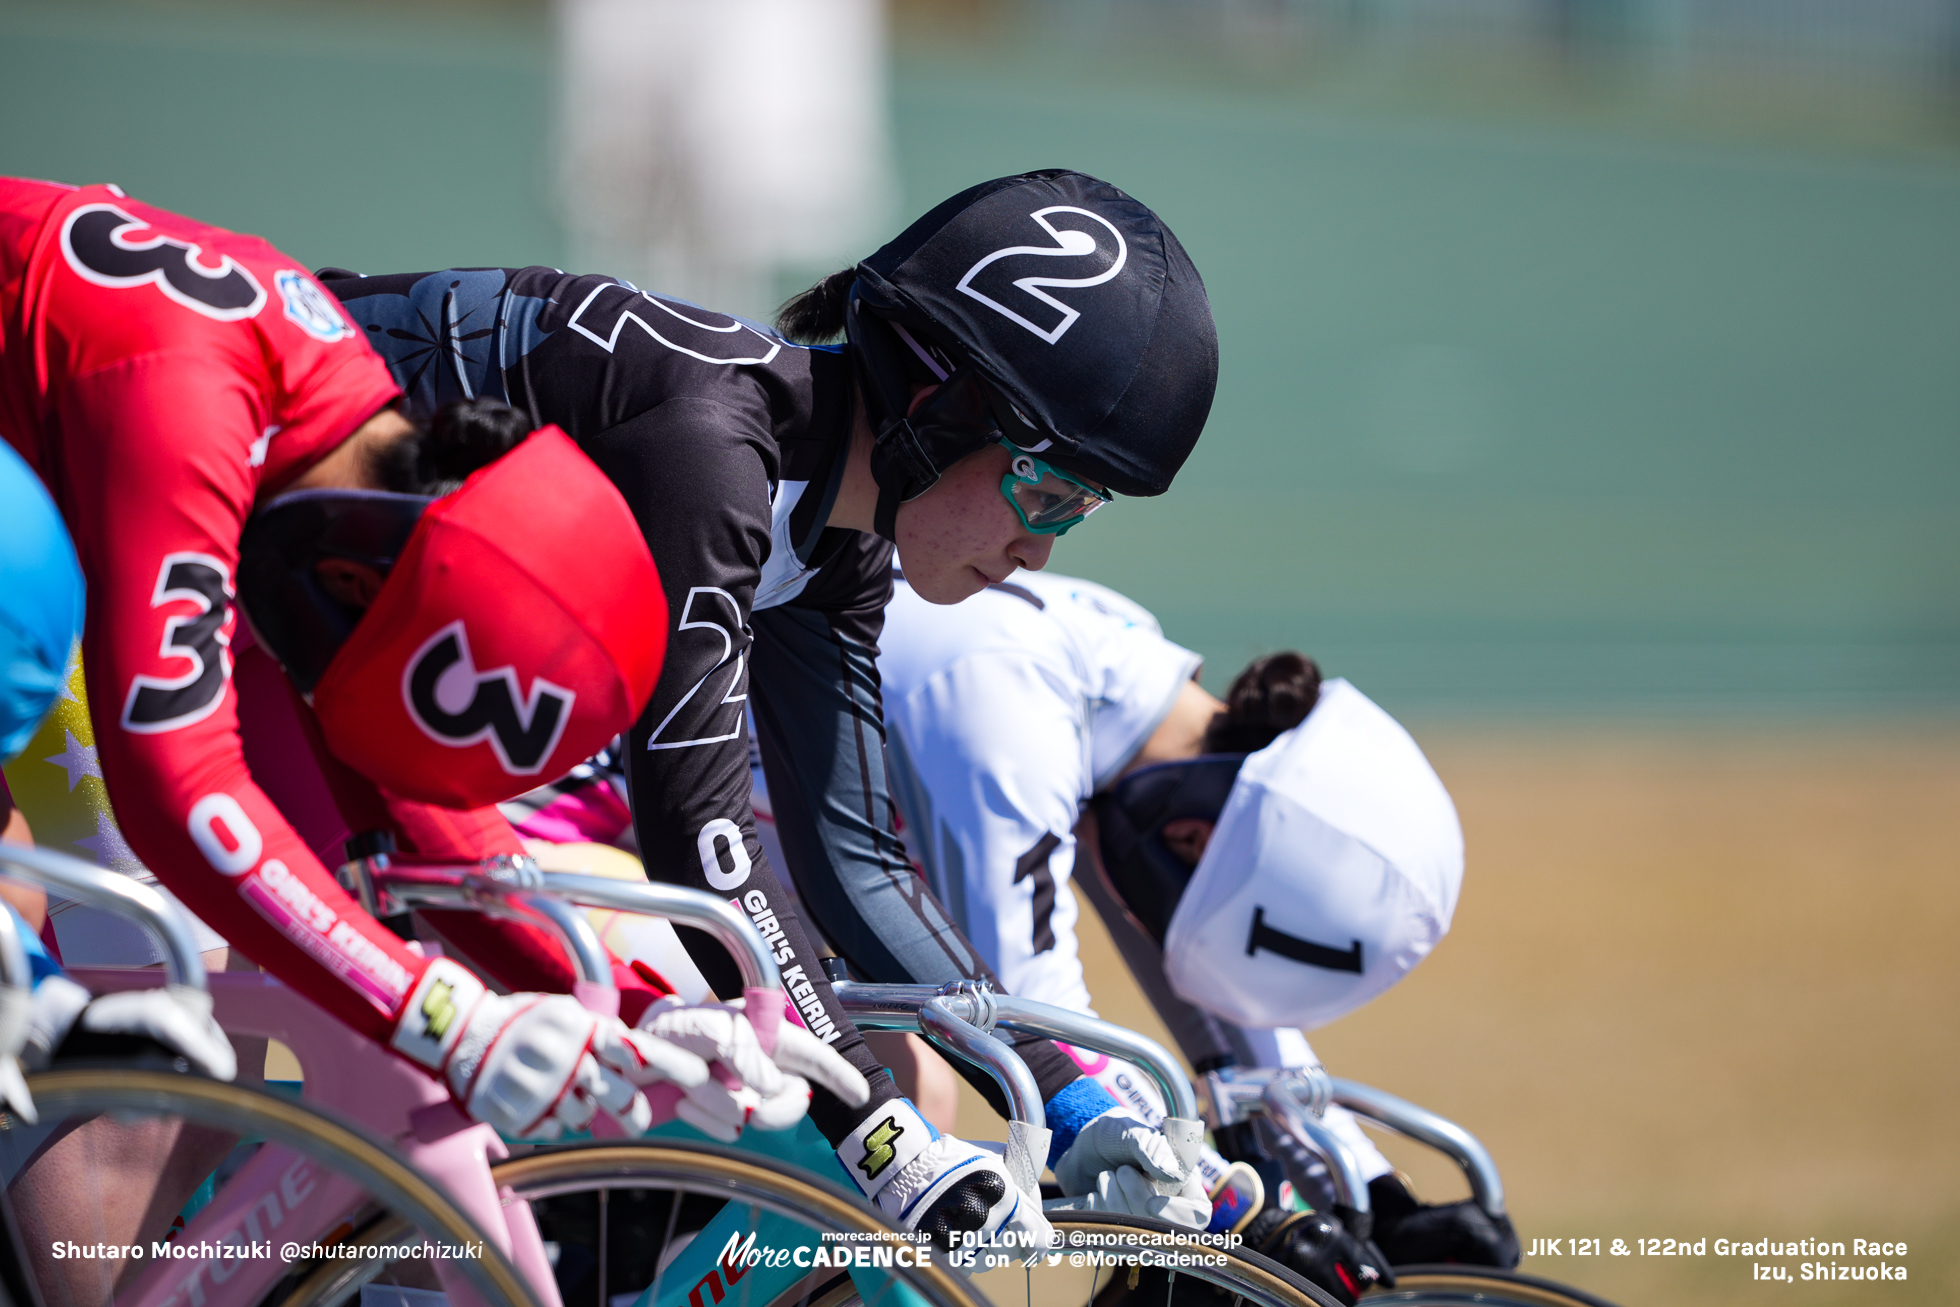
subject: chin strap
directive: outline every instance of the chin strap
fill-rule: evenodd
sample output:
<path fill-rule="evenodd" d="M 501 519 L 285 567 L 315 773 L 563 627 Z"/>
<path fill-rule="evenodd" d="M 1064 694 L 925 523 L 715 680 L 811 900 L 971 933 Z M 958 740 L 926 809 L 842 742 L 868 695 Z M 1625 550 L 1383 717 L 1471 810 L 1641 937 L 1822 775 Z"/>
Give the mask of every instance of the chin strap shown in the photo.
<path fill-rule="evenodd" d="M 880 485 L 874 516 L 874 527 L 877 535 L 896 545 L 896 514 L 901 501 L 897 493 L 888 486 Z"/>
<path fill-rule="evenodd" d="M 880 491 L 873 521 L 878 535 L 896 544 L 896 515 L 900 504 L 925 493 L 939 478 L 940 470 L 926 451 L 908 420 L 900 418 L 887 425 L 875 440 L 872 453 L 872 470 Z"/>

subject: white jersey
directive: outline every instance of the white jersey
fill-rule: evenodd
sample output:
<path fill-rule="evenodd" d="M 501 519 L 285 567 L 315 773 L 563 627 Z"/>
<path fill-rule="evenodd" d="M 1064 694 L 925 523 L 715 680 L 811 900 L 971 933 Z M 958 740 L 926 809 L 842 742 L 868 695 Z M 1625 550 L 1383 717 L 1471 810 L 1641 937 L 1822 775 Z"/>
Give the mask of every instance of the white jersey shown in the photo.
<path fill-rule="evenodd" d="M 1010 993 L 1079 1011 L 1094 1012 L 1077 947 L 1074 829 L 1089 798 L 1115 778 L 1161 724 L 1182 687 L 1200 669 L 1201 657 L 1167 639 L 1149 611 L 1106 587 L 1078 578 L 1023 571 L 955 606 L 929 605 L 900 580 L 886 612 L 879 662 L 894 794 L 905 821 L 903 839 L 935 891 Z M 1243 1031 L 1258 1065 L 1298 1067 L 1319 1062 L 1297 1029 Z M 1112 1064 L 1095 1077 L 1148 1120 L 1161 1115 L 1162 1105 L 1123 1064 Z M 1391 1169 L 1345 1111 L 1333 1107 L 1329 1120 L 1357 1152 L 1369 1178 Z"/>
<path fill-rule="evenodd" d="M 1074 828 L 1090 795 L 1116 775 L 1163 721 L 1180 688 L 1199 668 L 1199 656 L 1165 639 L 1151 614 L 1106 587 L 1068 577 L 1024 572 L 955 606 L 928 605 L 900 581 L 886 613 L 879 663 L 895 797 L 906 822 L 903 838 L 942 901 L 1011 993 L 1080 1010 L 1090 1003 L 1074 936 L 1078 907 L 1069 883 L 1075 866 Z"/>

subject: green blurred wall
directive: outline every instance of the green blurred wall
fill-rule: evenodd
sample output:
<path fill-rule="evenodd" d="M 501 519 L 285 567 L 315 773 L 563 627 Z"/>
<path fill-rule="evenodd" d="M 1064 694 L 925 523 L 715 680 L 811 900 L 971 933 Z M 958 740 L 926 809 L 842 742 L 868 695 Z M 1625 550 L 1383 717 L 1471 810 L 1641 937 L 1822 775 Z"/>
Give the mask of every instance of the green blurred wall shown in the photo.
<path fill-rule="evenodd" d="M 973 177 L 1061 163 L 1109 177 L 1157 208 L 1178 232 L 1207 281 L 1221 330 L 1222 380 L 1211 426 L 1170 496 L 1120 505 L 1059 544 L 1053 565 L 1114 583 L 1158 611 L 1170 633 L 1207 653 L 1214 684 L 1257 650 L 1298 645 L 1392 702 L 1419 708 L 1910 708 L 1954 703 L 1960 650 L 1960 168 L 1951 157 L 1918 162 L 1647 141 L 1544 124 L 1455 123 L 1317 111 L 1292 97 L 965 70 L 940 56 L 932 67 L 900 68 L 895 105 L 908 202 L 916 210 Z"/>
<path fill-rule="evenodd" d="M 1068 76 L 1066 65 L 901 46 L 893 83 L 894 130 L 908 212 L 988 174 L 1069 165 L 1113 179 L 1165 214 L 1206 276 L 1222 331 L 1223 371 L 1212 427 L 1170 497 L 1123 503 L 1059 544 L 1054 565 L 1114 584 L 1157 610 L 1171 634 L 1205 653 L 1215 686 L 1253 651 L 1297 645 L 1399 709 L 1414 711 L 1922 711 L 1960 706 L 1960 160 L 1635 137 L 1595 127 L 1345 110 L 1214 80 Z M 251 8 L 0 4 L 0 171 L 119 183 L 140 197 L 270 236 L 303 259 L 370 270 L 564 258 L 549 196 L 550 27 L 537 6 L 264 4 Z"/>
<path fill-rule="evenodd" d="M 558 262 L 564 251 L 546 187 L 551 63 L 549 26 L 542 8 L 530 5 L 331 2 L 228 4 L 0 1 L 0 172 L 78 182 L 115 182 L 136 197 L 222 225 L 263 234 L 310 265 L 335 264 L 369 272 L 461 264 Z"/>

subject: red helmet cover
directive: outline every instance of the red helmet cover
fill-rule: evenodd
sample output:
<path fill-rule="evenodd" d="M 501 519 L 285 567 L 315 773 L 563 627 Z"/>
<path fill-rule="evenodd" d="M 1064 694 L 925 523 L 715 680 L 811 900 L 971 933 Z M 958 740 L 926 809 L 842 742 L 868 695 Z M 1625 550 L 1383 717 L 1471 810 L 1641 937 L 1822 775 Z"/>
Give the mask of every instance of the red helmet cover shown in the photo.
<path fill-rule="evenodd" d="M 664 658 L 668 612 L 654 561 L 623 496 L 560 429 L 548 426 L 427 509 L 381 591 L 315 688 L 314 705 L 327 745 L 337 757 L 380 785 L 406 798 L 465 808 L 500 802 L 559 776 L 629 727 L 651 696 Z"/>

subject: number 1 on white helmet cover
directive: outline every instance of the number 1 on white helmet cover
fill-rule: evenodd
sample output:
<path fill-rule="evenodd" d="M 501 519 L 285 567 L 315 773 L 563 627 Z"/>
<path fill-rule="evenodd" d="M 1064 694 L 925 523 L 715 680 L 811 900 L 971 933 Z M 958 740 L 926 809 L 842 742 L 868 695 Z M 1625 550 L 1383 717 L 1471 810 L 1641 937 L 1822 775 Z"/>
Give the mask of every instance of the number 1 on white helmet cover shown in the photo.
<path fill-rule="evenodd" d="M 1164 936 L 1165 974 L 1178 995 L 1229 1021 L 1251 1027 L 1317 1028 L 1362 1005 L 1400 980 L 1431 951 L 1449 929 L 1463 874 L 1463 839 L 1454 804 L 1412 738 L 1389 715 L 1344 680 L 1332 680 L 1304 721 L 1243 761 L 1204 854 L 1178 900 Z M 1141 770 L 1124 781 L 1133 785 L 1146 775 Z"/>

